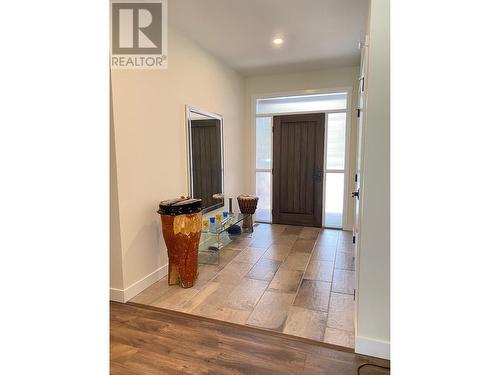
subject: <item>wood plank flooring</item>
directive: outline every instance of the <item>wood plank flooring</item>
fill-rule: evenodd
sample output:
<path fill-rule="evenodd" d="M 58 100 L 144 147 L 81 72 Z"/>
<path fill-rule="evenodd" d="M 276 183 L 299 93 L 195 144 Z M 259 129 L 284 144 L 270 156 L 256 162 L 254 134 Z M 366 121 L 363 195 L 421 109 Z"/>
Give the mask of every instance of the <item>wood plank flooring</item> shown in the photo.
<path fill-rule="evenodd" d="M 112 302 L 110 306 L 110 373 L 116 375 L 146 374 L 150 375 L 165 374 L 315 374 L 355 375 L 358 367 L 366 362 L 388 367 L 388 361 L 362 356 L 332 348 L 327 345 L 306 340 L 286 337 L 282 334 L 264 331 L 209 319 L 166 310 Z M 361 370 L 361 375 L 388 375 L 389 371 L 366 367 Z"/>
<path fill-rule="evenodd" d="M 166 278 L 156 283 L 131 300 L 133 302 L 254 327 L 285 333 L 350 348 L 354 348 L 354 299 L 355 265 L 351 232 L 294 226 L 259 224 L 253 234 L 243 234 L 223 249 L 220 255 L 221 265 L 199 265 L 199 279 L 193 288 L 183 289 L 178 286 L 168 286 Z"/>

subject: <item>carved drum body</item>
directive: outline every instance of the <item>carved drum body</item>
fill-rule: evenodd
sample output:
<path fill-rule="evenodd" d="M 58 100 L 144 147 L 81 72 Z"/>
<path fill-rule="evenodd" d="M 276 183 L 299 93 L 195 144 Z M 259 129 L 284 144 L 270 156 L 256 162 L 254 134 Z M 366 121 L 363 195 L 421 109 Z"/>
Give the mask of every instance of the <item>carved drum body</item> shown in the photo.
<path fill-rule="evenodd" d="M 239 206 L 241 213 L 251 215 L 244 219 L 243 226 L 244 229 L 248 230 L 253 232 L 253 221 L 252 216 L 255 212 L 257 207 L 258 199 L 260 199 L 256 196 L 250 195 L 241 195 L 237 197 Z"/>
<path fill-rule="evenodd" d="M 168 279 L 169 285 L 179 284 L 184 288 L 189 288 L 193 286 L 197 278 L 198 270 L 198 250 L 201 233 L 202 214 L 201 213 L 201 200 L 197 199 L 192 199 L 180 198 L 161 202 L 159 211 L 158 212 L 161 216 L 163 237 L 167 248 L 169 261 L 168 268 Z"/>

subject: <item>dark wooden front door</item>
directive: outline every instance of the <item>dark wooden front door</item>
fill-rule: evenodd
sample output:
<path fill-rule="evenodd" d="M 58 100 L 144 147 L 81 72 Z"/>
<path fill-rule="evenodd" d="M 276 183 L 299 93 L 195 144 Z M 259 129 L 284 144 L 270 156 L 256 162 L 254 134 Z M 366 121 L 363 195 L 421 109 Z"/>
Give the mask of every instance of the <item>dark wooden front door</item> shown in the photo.
<path fill-rule="evenodd" d="M 273 211 L 272 217 L 273 223 L 321 227 L 322 222 L 323 181 L 324 157 L 325 117 L 324 112 L 315 114 L 307 114 L 275 116 L 273 120 L 274 133 L 273 138 Z"/>

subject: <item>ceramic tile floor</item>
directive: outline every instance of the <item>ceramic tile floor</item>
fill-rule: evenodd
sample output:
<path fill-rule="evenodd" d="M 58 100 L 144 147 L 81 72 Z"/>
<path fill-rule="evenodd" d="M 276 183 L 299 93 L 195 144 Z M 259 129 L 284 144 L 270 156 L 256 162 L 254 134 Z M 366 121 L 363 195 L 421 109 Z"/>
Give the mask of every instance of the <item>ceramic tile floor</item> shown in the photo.
<path fill-rule="evenodd" d="M 131 302 L 139 303 L 240 324 L 267 329 L 351 348 L 354 346 L 354 300 L 355 266 L 351 232 L 306 227 L 263 224 L 258 224 L 252 234 L 244 234 L 221 250 L 221 265 L 200 265 L 198 280 L 193 288 L 183 289 L 178 286 L 169 286 L 166 278 L 157 282 L 132 299 Z"/>

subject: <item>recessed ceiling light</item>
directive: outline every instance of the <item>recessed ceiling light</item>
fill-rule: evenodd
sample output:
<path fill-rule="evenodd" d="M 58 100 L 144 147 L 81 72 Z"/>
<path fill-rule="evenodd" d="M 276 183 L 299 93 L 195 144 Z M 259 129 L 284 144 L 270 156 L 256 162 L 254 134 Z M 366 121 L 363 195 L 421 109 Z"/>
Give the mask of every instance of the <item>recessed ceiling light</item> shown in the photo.
<path fill-rule="evenodd" d="M 275 38 L 274 40 L 273 38 L 273 44 L 277 45 L 281 45 L 283 43 L 283 39 L 279 38 Z"/>

